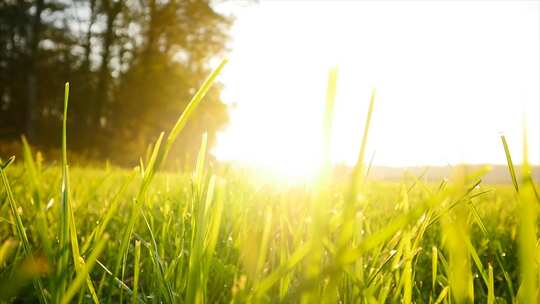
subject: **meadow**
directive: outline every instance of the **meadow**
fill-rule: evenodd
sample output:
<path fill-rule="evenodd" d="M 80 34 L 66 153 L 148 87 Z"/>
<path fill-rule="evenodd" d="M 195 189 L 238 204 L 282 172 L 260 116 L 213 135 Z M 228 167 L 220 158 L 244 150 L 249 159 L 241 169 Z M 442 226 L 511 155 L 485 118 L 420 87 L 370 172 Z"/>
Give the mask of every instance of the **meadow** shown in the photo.
<path fill-rule="evenodd" d="M 66 123 L 64 119 L 61 165 L 47 162 L 23 140 L 23 157 L 4 159 L 1 166 L 0 223 L 0 302 L 81 303 L 479 303 L 536 303 L 538 295 L 537 205 L 540 201 L 526 159 L 518 177 L 506 140 L 502 136 L 501 149 L 506 152 L 512 185 L 487 185 L 482 182 L 483 170 L 473 172 L 458 166 L 452 176 L 438 183 L 426 182 L 421 176 L 407 175 L 399 182 L 372 181 L 369 177 L 370 166 L 364 160 L 370 120 L 375 101 L 372 95 L 357 163 L 347 180 L 334 180 L 327 150 L 316 182 L 299 185 L 277 185 L 264 182 L 241 171 L 208 162 L 206 136 L 202 138 L 194 172 L 159 171 L 171 146 L 223 66 L 224 62 L 207 78 L 171 131 L 161 134 L 134 170 L 105 166 L 69 167 Z M 335 74 L 330 72 L 328 85 L 326 130 L 331 129 L 333 100 L 335 93 Z M 65 85 L 64 118 L 68 108 L 69 85 Z M 325 133 L 325 143 L 329 141 L 330 131 Z"/>

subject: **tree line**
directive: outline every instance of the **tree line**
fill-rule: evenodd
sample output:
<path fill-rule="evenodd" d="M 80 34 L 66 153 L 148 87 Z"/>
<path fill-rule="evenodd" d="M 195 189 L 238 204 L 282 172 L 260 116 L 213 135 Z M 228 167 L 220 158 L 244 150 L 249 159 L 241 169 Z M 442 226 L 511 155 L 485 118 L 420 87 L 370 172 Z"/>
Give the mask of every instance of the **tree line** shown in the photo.
<path fill-rule="evenodd" d="M 132 164 L 161 131 L 169 129 L 210 70 L 209 62 L 224 53 L 232 19 L 216 11 L 211 1 L 199 0 L 2 0 L 0 4 L 0 141 L 18 140 L 23 133 L 34 145 L 44 148 L 58 147 L 62 112 L 63 83 L 67 81 L 71 83 L 68 137 L 70 148 L 93 158 L 109 158 L 121 164 Z M 228 121 L 226 105 L 220 100 L 221 87 L 215 84 L 179 139 L 175 152 L 178 159 L 190 158 L 197 151 L 202 132 L 208 132 L 210 144 L 214 141 L 216 131 Z"/>

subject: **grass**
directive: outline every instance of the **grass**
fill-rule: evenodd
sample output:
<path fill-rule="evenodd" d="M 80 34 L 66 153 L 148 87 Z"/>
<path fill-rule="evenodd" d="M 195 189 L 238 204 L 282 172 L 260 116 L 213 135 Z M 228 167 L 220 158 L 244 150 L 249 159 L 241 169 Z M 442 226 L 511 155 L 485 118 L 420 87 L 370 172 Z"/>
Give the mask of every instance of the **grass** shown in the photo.
<path fill-rule="evenodd" d="M 62 131 L 62 162 L 60 166 L 41 163 L 23 137 L 23 160 L 14 162 L 12 157 L 1 165 L 2 188 L 0 195 L 0 302 L 83 303 L 311 303 L 318 302 L 337 303 L 536 303 L 538 295 L 537 205 L 539 201 L 526 155 L 521 176 L 517 176 L 506 139 L 502 137 L 501 153 L 506 152 L 513 187 L 484 185 L 480 178 L 485 172 L 468 172 L 463 168 L 456 168 L 454 176 L 440 183 L 428 183 L 421 177 L 406 175 L 400 183 L 376 182 L 369 179 L 369 166 L 363 162 L 371 117 L 375 107 L 375 92 L 371 99 L 357 163 L 348 182 L 331 180 L 328 145 L 324 146 L 321 174 L 316 184 L 305 186 L 279 186 L 257 182 L 244 173 L 209 165 L 207 158 L 207 136 L 203 136 L 194 172 L 159 172 L 171 146 L 223 66 L 224 61 L 202 86 L 170 132 L 161 134 L 137 169 L 131 170 L 109 167 L 68 167 L 65 118 Z M 334 98 L 337 86 L 337 70 L 333 69 L 329 75 L 324 131 L 326 144 L 330 142 Z M 69 86 L 65 85 L 64 118 L 68 109 Z"/>

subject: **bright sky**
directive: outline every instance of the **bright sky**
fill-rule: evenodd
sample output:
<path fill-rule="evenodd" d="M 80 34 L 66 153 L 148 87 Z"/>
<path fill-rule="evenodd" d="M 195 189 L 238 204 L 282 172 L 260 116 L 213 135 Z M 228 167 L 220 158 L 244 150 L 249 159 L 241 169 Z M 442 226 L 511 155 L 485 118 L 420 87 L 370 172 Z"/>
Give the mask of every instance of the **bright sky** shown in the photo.
<path fill-rule="evenodd" d="M 377 89 L 377 95 L 367 154 L 368 158 L 375 151 L 374 165 L 393 166 L 438 165 L 465 163 L 506 163 L 499 137 L 502 131 L 508 138 L 515 162 L 521 160 L 524 115 L 528 124 L 530 158 L 533 163 L 540 164 L 539 84 L 540 1 L 421 1 L 411 2 L 373 1 L 315 2 L 265 1 L 249 4 L 234 1 L 219 5 L 218 9 L 236 15 L 236 22 L 232 29 L 230 61 L 219 80 L 225 85 L 224 100 L 235 105 L 231 112 L 230 123 L 218 137 L 218 143 L 213 152 L 219 159 L 245 162 L 296 175 L 306 174 L 316 169 L 321 145 L 322 123 L 328 68 L 337 65 L 339 70 L 332 149 L 332 160 L 353 165 L 357 154 L 372 87 Z"/>

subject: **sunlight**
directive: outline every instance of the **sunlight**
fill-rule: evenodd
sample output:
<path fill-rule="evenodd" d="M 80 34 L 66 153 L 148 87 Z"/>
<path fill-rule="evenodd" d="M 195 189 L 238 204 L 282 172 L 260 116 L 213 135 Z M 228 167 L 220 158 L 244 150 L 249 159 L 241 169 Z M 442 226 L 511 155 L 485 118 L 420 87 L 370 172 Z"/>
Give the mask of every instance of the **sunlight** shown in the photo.
<path fill-rule="evenodd" d="M 340 71 L 333 129 L 332 162 L 352 165 L 355 161 L 371 89 L 376 87 L 378 91 L 367 157 L 375 153 L 375 164 L 388 166 L 441 165 L 463 163 L 485 163 L 504 164 L 505 158 L 500 151 L 499 132 L 504 132 L 510 140 L 516 155 L 520 155 L 523 112 L 527 113 L 529 137 L 539 139 L 538 7 L 529 3 L 498 2 L 487 5 L 480 3 L 436 3 L 416 2 L 412 4 L 363 2 L 313 3 L 307 11 L 301 2 L 262 2 L 254 6 L 236 7 L 232 4 L 224 5 L 223 10 L 235 11 L 237 20 L 232 32 L 231 61 L 220 80 L 225 84 L 224 99 L 232 105 L 230 123 L 218 137 L 218 144 L 213 153 L 220 159 L 255 163 L 288 175 L 305 176 L 316 171 L 322 124 L 327 70 L 330 66 L 339 65 Z M 540 163 L 538 141 L 531 141 L 530 152 L 533 163 Z M 483 15 L 483 23 L 478 23 L 477 15 Z"/>
<path fill-rule="evenodd" d="M 0 0 L 0 303 L 321 303 L 484 303 L 540 303 L 540 270 L 538 265 L 540 182 L 540 0 L 426 1 L 267 0 L 203 1 L 154 0 L 146 1 L 97 0 Z"/>

